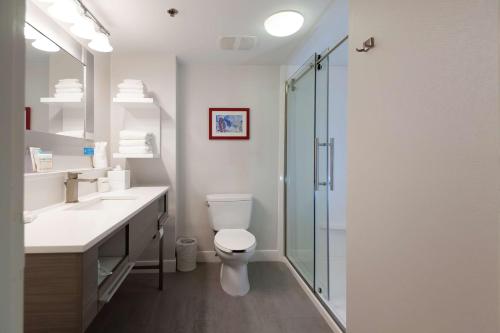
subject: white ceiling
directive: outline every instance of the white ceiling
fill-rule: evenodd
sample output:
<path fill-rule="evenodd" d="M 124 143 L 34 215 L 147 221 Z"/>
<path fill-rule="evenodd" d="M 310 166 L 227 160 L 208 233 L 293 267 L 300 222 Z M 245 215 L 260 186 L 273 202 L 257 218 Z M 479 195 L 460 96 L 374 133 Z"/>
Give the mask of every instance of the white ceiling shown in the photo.
<path fill-rule="evenodd" d="M 181 62 L 187 63 L 265 64 L 282 64 L 297 44 L 314 25 L 326 8 L 331 4 L 332 0 L 141 0 L 83 0 L 84 4 L 89 7 L 111 33 L 111 40 L 116 52 L 164 52 L 176 54 Z M 297 10 L 305 16 L 304 26 L 297 34 L 283 38 L 273 37 L 267 34 L 264 28 L 264 20 L 275 12 L 286 9 Z M 220 50 L 217 43 L 220 36 L 233 36 L 235 35 L 253 35 L 258 37 L 257 47 L 249 51 L 234 51 Z M 165 12 L 171 7 L 178 9 L 179 13 L 174 19 Z"/>

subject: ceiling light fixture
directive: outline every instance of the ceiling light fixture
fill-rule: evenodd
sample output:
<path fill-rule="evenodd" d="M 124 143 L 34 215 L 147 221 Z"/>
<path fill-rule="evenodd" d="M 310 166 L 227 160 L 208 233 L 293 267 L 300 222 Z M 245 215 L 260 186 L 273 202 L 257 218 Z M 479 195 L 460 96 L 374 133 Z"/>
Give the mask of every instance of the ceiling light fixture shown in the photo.
<path fill-rule="evenodd" d="M 60 51 L 60 47 L 53 42 L 47 38 L 43 36 L 40 36 L 39 38 L 35 40 L 32 44 L 32 46 L 40 50 L 47 52 L 51 52 L 52 53 Z"/>
<path fill-rule="evenodd" d="M 81 8 L 78 7 L 74 0 L 56 0 L 48 9 L 49 14 L 53 17 L 63 22 L 68 23 L 76 23 L 80 18 L 82 14 Z"/>
<path fill-rule="evenodd" d="M 24 35 L 25 39 L 31 40 L 35 40 L 41 37 L 42 35 L 35 29 L 30 25 L 25 23 L 24 30 Z"/>
<path fill-rule="evenodd" d="M 264 25 L 267 32 L 271 35 L 277 37 L 284 37 L 292 35 L 300 30 L 304 22 L 304 18 L 302 14 L 296 11 L 282 11 L 272 15 L 265 21 Z"/>
<path fill-rule="evenodd" d="M 81 16 L 75 24 L 71 26 L 70 31 L 77 36 L 81 38 L 90 40 L 94 38 L 95 37 L 97 33 L 94 22 L 91 18 L 86 16 Z"/>
<path fill-rule="evenodd" d="M 110 43 L 107 35 L 101 32 L 98 32 L 92 40 L 88 45 L 90 48 L 96 51 L 101 52 L 109 52 L 113 51 L 113 48 Z"/>

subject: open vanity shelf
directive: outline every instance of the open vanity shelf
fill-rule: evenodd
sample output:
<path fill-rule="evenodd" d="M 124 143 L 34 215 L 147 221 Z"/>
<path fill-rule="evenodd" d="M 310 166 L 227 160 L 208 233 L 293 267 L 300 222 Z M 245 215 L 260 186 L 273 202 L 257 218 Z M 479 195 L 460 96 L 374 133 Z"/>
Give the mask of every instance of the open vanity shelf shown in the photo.
<path fill-rule="evenodd" d="M 161 135 L 161 109 L 160 107 L 153 98 L 113 98 L 113 104 L 120 106 L 123 117 L 123 121 L 121 129 L 144 131 L 154 134 L 153 153 L 113 153 L 113 158 L 118 159 L 146 159 L 159 158 L 161 149 L 160 141 Z"/>

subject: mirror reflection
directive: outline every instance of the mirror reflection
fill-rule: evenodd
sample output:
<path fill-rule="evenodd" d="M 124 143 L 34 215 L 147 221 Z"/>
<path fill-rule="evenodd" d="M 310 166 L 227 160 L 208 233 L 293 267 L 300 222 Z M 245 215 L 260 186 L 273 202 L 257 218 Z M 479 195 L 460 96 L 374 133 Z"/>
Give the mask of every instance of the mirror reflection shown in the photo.
<path fill-rule="evenodd" d="M 26 129 L 43 132 L 80 138 L 84 138 L 85 126 L 85 65 L 26 23 L 25 33 L 26 55 L 25 80 L 25 95 Z"/>

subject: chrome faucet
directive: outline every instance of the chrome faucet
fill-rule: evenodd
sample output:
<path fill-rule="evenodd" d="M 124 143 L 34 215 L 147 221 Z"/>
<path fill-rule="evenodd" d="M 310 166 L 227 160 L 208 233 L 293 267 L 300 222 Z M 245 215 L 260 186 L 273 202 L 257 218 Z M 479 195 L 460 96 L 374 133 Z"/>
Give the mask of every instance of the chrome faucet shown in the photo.
<path fill-rule="evenodd" d="M 80 179 L 79 180 L 78 175 L 82 173 L 72 172 L 68 172 L 68 175 L 67 179 L 64 183 L 66 187 L 66 197 L 65 202 L 68 203 L 74 203 L 78 202 L 78 183 L 81 182 L 88 182 L 93 183 L 97 181 L 97 179 L 96 178 L 90 179 Z"/>

